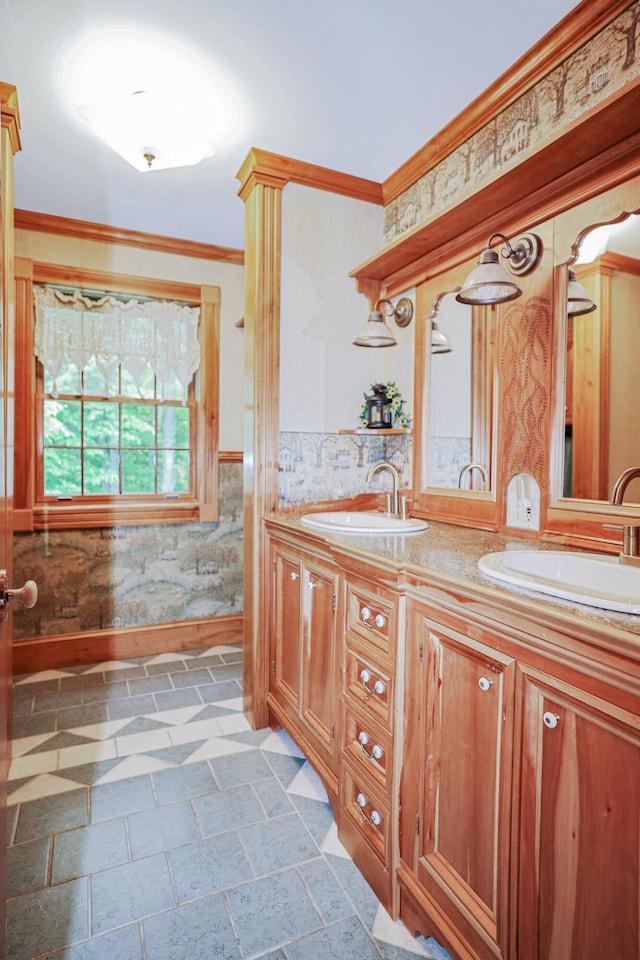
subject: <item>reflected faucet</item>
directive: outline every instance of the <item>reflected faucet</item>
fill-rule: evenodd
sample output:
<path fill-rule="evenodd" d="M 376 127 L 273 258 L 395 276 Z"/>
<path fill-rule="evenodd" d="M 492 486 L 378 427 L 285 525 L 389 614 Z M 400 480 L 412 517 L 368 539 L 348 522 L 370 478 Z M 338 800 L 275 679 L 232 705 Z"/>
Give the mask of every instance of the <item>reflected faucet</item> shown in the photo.
<path fill-rule="evenodd" d="M 460 471 L 458 481 L 458 488 L 463 490 L 463 482 L 466 477 L 473 469 L 477 469 L 481 474 L 485 483 L 485 489 L 488 488 L 489 483 L 488 470 L 481 464 L 476 462 L 472 462 L 465 465 Z"/>
<path fill-rule="evenodd" d="M 387 514 L 390 516 L 399 516 L 399 500 L 398 493 L 400 485 L 400 477 L 397 468 L 392 464 L 386 461 L 380 461 L 372 465 L 369 469 L 366 476 L 366 481 L 368 484 L 377 473 L 384 470 L 390 473 L 392 478 L 392 492 L 388 497 L 388 505 Z"/>
<path fill-rule="evenodd" d="M 619 556 L 620 563 L 640 566 L 640 527 L 632 525 L 623 525 L 623 549 Z M 634 478 L 640 478 L 640 467 L 629 467 L 622 471 L 613 486 L 610 499 L 612 505 L 622 505 L 627 486 Z M 604 525 L 611 529 L 613 525 Z"/>

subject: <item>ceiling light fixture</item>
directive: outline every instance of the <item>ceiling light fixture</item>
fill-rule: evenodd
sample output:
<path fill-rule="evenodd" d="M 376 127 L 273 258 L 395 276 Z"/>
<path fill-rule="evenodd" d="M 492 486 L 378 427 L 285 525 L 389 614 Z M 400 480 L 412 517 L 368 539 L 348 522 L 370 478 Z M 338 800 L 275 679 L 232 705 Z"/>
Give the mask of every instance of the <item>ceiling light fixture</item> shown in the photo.
<path fill-rule="evenodd" d="M 149 90 L 137 90 L 127 94 L 80 107 L 77 112 L 108 145 L 141 172 L 175 167 L 195 165 L 203 159 L 214 155 L 216 151 L 215 145 L 203 130 L 202 121 L 190 110 L 163 94 Z"/>
<path fill-rule="evenodd" d="M 396 325 L 402 328 L 409 325 L 413 316 L 413 302 L 407 297 L 400 299 L 395 307 L 391 301 L 383 298 L 378 300 L 366 323 L 362 326 L 353 342 L 356 346 L 371 347 L 385 347 L 395 345 L 397 340 L 387 325 L 384 317 L 379 308 L 384 305 L 386 317 L 395 317 Z"/>
<path fill-rule="evenodd" d="M 501 255 L 507 259 L 510 273 L 520 277 L 534 270 L 538 263 L 542 252 L 542 242 L 536 234 L 525 234 L 510 243 L 507 237 L 500 233 L 494 233 L 490 237 L 486 248 L 479 257 L 478 264 L 469 275 L 456 296 L 457 301 L 468 304 L 497 304 L 515 299 L 522 294 L 521 288 L 513 281 L 505 268 L 500 264 L 497 250 L 491 248 L 491 244 L 496 237 L 504 241 L 507 252 Z"/>

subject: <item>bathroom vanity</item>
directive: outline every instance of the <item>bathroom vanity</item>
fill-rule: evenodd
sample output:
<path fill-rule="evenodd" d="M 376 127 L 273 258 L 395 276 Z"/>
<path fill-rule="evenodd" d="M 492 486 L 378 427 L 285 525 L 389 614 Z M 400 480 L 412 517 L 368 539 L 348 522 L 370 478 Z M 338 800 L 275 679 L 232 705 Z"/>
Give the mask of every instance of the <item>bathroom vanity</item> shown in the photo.
<path fill-rule="evenodd" d="M 640 618 L 564 601 L 497 583 L 478 571 L 478 559 L 489 552 L 532 546 L 530 541 L 435 522 L 423 533 L 400 537 L 327 534 L 305 528 L 294 516 L 279 515 L 266 520 L 271 568 L 270 678 L 268 702 L 272 723 L 282 724 L 303 749 L 325 785 L 336 816 L 340 838 L 390 914 L 402 918 L 409 930 L 435 936 L 459 960 L 568 958 L 636 960 L 640 952 Z"/>

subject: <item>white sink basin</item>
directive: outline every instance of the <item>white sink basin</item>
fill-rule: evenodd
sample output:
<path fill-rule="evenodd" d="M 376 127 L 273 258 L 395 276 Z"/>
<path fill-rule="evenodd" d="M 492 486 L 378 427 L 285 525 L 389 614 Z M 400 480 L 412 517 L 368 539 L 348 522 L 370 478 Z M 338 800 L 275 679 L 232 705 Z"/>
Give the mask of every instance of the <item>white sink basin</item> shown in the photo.
<path fill-rule="evenodd" d="M 319 529 L 341 533 L 364 534 L 404 534 L 420 532 L 427 529 L 428 525 L 426 521 L 414 518 L 402 519 L 398 517 L 389 517 L 379 511 L 331 511 L 306 514 L 301 517 L 301 523 Z"/>
<path fill-rule="evenodd" d="M 620 612 L 640 614 L 640 567 L 621 564 L 616 556 L 582 554 L 571 552 L 553 552 L 526 550 L 516 550 L 488 554 L 478 561 L 479 570 L 491 577 L 518 586 L 589 605 Z"/>

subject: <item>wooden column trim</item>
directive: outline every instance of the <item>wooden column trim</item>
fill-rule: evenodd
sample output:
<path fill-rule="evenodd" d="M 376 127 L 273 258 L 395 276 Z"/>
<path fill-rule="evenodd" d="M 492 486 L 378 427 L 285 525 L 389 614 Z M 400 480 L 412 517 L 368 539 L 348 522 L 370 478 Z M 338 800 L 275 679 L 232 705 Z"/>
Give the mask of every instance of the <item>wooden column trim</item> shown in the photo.
<path fill-rule="evenodd" d="M 15 428 L 23 440 L 16 445 L 14 457 L 14 510 L 29 510 L 29 527 L 32 523 L 31 511 L 35 498 L 35 459 L 27 453 L 35 449 L 35 430 L 33 397 L 35 393 L 35 374 L 33 332 L 33 323 L 29 321 L 33 308 L 33 262 L 25 258 L 14 258 L 15 293 L 15 371 L 21 371 L 20 381 L 15 383 Z"/>
<path fill-rule="evenodd" d="M 19 132 L 20 122 L 16 87 L 10 84 L 0 82 L 0 102 L 1 106 L 0 115 L 2 128 L 8 131 L 12 154 L 14 155 L 21 150 L 21 144 Z"/>
<path fill-rule="evenodd" d="M 201 360 L 200 369 L 196 377 L 198 457 L 197 472 L 197 497 L 200 507 L 200 523 L 218 522 L 219 516 L 218 491 L 219 381 L 220 335 L 220 310 L 221 292 L 219 287 L 203 285 L 201 289 L 200 326 L 200 342 Z"/>
<path fill-rule="evenodd" d="M 240 192 L 246 206 L 245 305 L 245 387 L 243 476 L 244 486 L 244 661 L 243 691 L 244 710 L 255 729 L 268 725 L 268 647 L 264 633 L 268 620 L 268 588 L 267 540 L 262 518 L 276 509 L 278 504 L 279 369 L 282 190 L 284 181 L 248 175 Z"/>

